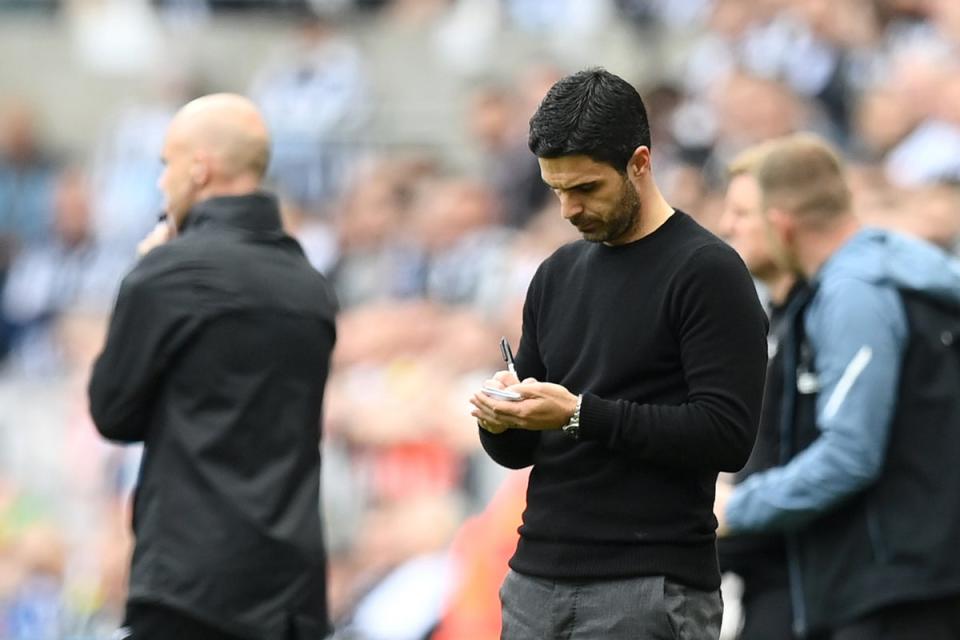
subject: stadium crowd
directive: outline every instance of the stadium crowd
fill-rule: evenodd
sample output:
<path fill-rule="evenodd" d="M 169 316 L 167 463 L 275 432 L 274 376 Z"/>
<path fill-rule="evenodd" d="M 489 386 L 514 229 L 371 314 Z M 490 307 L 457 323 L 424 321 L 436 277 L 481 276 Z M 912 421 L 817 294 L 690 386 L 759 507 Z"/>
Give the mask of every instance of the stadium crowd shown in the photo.
<path fill-rule="evenodd" d="M 311 262 L 334 282 L 342 308 L 324 421 L 324 510 L 330 559 L 330 602 L 339 638 L 386 640 L 495 638 L 498 627 L 497 591 L 515 542 L 526 476 L 494 467 L 482 454 L 464 398 L 500 363 L 496 343 L 502 334 L 517 343 L 523 295 L 537 265 L 557 247 L 578 235 L 563 219 L 526 144 L 527 121 L 548 86 L 568 70 L 562 56 L 545 56 L 490 74 L 481 66 L 503 31 L 545 40 L 547 49 L 603 42 L 605 32 L 618 23 L 646 47 L 656 71 L 635 79 L 651 113 L 654 160 L 669 202 L 713 228 L 721 214 L 726 162 L 751 144 L 795 131 L 815 131 L 835 143 L 849 162 L 856 211 L 866 222 L 916 234 L 957 253 L 960 235 L 960 3 L 950 0 L 623 0 L 589 3 L 566 0 L 314 1 L 305 9 L 283 1 L 295 46 L 260 64 L 247 86 L 214 88 L 245 92 L 259 104 L 270 124 L 274 142 L 271 183 L 283 200 L 286 227 L 300 240 Z M 140 453 L 100 442 L 86 413 L 85 386 L 119 282 L 158 212 L 159 147 L 162 133 L 177 106 L 201 91 L 183 78 L 161 77 L 152 98 L 110 119 L 93 147 L 64 154 L 16 89 L 0 88 L 0 638 L 12 640 L 91 640 L 109 637 L 121 614 L 129 549 L 129 497 Z M 390 113 L 382 91 L 366 73 L 358 29 L 377 31 L 406 20 L 440 43 L 467 94 L 458 126 L 476 161 L 464 169 L 433 148 L 375 144 L 365 135 L 372 121 Z M 148 6 L 159 15 L 203 23 L 240 8 L 251 21 L 276 8 L 259 3 L 163 0 Z M 0 0 L 0 20 L 31 8 L 32 2 Z M 71 7 L 41 2 L 54 20 Z"/>

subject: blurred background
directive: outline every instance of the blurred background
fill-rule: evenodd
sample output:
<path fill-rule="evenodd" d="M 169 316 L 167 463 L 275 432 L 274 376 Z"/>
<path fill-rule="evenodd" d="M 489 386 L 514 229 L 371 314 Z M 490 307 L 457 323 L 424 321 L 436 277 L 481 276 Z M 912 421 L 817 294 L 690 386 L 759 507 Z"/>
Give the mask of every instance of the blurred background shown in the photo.
<path fill-rule="evenodd" d="M 133 265 L 136 243 L 153 226 L 161 200 L 155 187 L 163 132 L 175 109 L 194 96 L 216 91 L 245 92 L 263 108 L 275 139 L 270 183 L 283 200 L 285 223 L 337 289 L 343 307 L 324 423 L 324 505 L 330 561 L 330 598 L 339 638 L 379 640 L 485 640 L 498 637 L 497 591 L 515 542 L 527 476 L 497 468 L 481 453 L 466 398 L 500 364 L 497 340 L 504 334 L 516 344 L 525 287 L 541 260 L 577 234 L 562 218 L 526 146 L 526 124 L 546 90 L 559 76 L 599 64 L 637 85 L 651 112 L 655 173 L 670 202 L 711 228 L 721 209 L 725 162 L 746 145 L 798 130 L 816 131 L 839 145 L 850 163 L 857 211 L 866 221 L 917 234 L 956 252 L 960 228 L 960 1 L 935 0 L 0 0 L 0 580 L 0 640 L 108 639 L 122 612 L 130 541 L 128 504 L 140 451 L 102 443 L 87 416 L 85 386 L 121 276 Z M 736 593 L 730 591 L 727 632 L 736 623 Z"/>

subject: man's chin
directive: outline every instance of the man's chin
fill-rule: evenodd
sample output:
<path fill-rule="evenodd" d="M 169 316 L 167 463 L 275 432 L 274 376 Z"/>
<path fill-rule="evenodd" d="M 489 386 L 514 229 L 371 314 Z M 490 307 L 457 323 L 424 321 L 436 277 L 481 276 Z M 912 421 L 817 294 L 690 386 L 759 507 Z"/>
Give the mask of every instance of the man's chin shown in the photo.
<path fill-rule="evenodd" d="M 601 225 L 597 225 L 592 228 L 586 230 L 578 228 L 578 231 L 583 239 L 590 242 L 603 242 L 607 241 L 609 236 L 608 229 Z"/>
<path fill-rule="evenodd" d="M 589 242 L 600 243 L 605 242 L 607 238 L 605 233 L 601 232 L 581 232 L 582 239 Z"/>

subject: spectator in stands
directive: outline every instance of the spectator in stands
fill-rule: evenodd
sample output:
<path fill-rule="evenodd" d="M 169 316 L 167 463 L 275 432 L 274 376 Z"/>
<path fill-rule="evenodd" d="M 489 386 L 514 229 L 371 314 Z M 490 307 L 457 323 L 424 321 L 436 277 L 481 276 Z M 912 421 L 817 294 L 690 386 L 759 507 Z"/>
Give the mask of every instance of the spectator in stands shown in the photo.
<path fill-rule="evenodd" d="M 522 131 L 530 114 L 522 112 L 519 97 L 508 87 L 488 85 L 474 91 L 471 97 L 468 115 L 468 128 L 483 157 L 483 172 L 485 179 L 496 194 L 503 223 L 512 227 L 522 227 L 546 205 L 549 192 L 540 178 L 538 165 L 522 142 Z"/>
<path fill-rule="evenodd" d="M 258 71 L 250 89 L 250 95 L 262 110 L 273 135 L 270 178 L 281 194 L 294 199 L 313 212 L 322 212 L 341 191 L 355 158 L 355 138 L 370 113 L 367 82 L 360 55 L 353 43 L 328 20 L 313 16 L 303 18 L 294 37 L 294 50 L 271 61 Z"/>
<path fill-rule="evenodd" d="M 92 219 L 90 187 L 85 174 L 74 168 L 63 172 L 55 181 L 52 208 L 54 218 L 51 235 L 43 240 L 26 246 L 17 256 L 12 265 L 5 285 L 2 289 L 2 313 L 13 329 L 11 365 L 19 371 L 32 374 L 52 375 L 62 373 L 64 366 L 62 348 L 56 332 L 57 323 L 63 314 L 75 308 L 97 311 L 108 310 L 123 272 L 129 264 L 129 259 L 106 248 L 95 236 Z"/>
<path fill-rule="evenodd" d="M 98 134 L 90 167 L 93 196 L 92 204 L 96 237 L 116 251 L 132 254 L 137 243 L 153 226 L 161 205 L 155 186 L 162 169 L 160 158 L 164 134 L 178 106 L 200 93 L 194 80 L 178 69 L 166 68 L 149 78 L 144 98 L 127 102 L 111 111 L 107 126 Z"/>
<path fill-rule="evenodd" d="M 950 58 L 930 61 L 940 65 L 930 74 L 928 87 L 930 101 L 915 106 L 925 112 L 921 122 L 888 154 L 885 166 L 890 181 L 901 186 L 915 187 L 943 181 L 960 181 L 960 74 L 960 65 Z"/>
<path fill-rule="evenodd" d="M 57 162 L 50 151 L 45 148 L 39 132 L 34 110 L 24 102 L 13 102 L 0 108 L 0 275 L 8 264 L 3 261 L 5 255 L 8 260 L 16 247 L 45 240 L 49 232 L 52 219 L 53 186 L 57 172 Z"/>
<path fill-rule="evenodd" d="M 331 280 L 336 288 L 339 299 L 344 308 L 387 299 L 400 299 L 423 295 L 424 275 L 418 239 L 406 231 L 413 205 L 412 194 L 419 179 L 415 172 L 407 172 L 408 163 L 393 159 L 382 159 L 357 174 L 343 196 L 341 205 L 334 219 L 338 238 L 338 256 L 330 270 Z"/>
<path fill-rule="evenodd" d="M 498 224 L 500 217 L 494 194 L 486 186 L 469 180 L 445 179 L 424 184 L 412 215 L 411 229 L 420 246 L 424 272 L 424 294 L 430 300 L 446 304 L 477 305 L 481 304 L 481 288 L 485 274 L 495 271 L 509 245 L 507 231 Z"/>

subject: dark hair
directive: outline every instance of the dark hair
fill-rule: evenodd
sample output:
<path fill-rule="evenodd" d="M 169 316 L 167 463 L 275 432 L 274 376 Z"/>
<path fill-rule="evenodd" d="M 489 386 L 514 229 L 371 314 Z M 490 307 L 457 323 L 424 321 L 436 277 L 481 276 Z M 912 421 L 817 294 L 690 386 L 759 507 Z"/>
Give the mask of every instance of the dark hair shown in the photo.
<path fill-rule="evenodd" d="M 640 146 L 651 147 L 650 130 L 644 103 L 635 88 L 623 79 L 601 68 L 591 68 L 560 79 L 550 89 L 530 120 L 528 146 L 537 157 L 550 158 L 572 155 L 585 155 L 598 162 L 607 163 L 623 174 L 636 148 Z"/>

